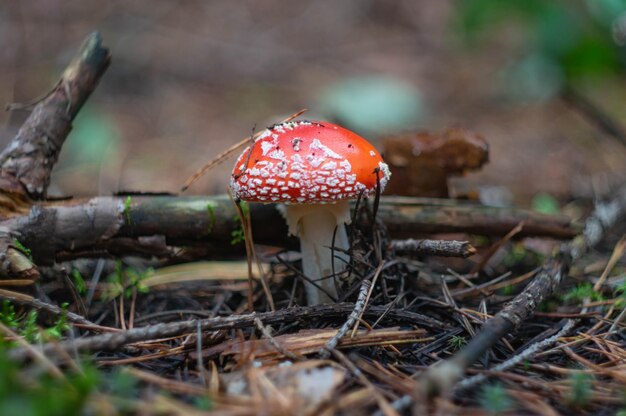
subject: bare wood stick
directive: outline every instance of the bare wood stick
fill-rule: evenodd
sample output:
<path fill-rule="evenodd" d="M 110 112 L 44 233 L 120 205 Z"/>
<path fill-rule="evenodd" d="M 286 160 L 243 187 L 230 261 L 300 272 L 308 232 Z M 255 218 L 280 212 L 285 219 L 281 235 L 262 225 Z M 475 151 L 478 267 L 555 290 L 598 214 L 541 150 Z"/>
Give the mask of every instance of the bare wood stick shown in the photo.
<path fill-rule="evenodd" d="M 32 112 L 11 142 L 0 155 L 0 189 L 9 194 L 15 200 L 21 198 L 44 199 L 50 180 L 51 172 L 65 140 L 71 129 L 73 119 L 93 90 L 110 63 L 109 49 L 103 48 L 101 36 L 96 32 L 88 36 L 78 52 L 67 67 L 53 90 L 35 106 Z M 12 209 L 7 202 L 5 209 Z"/>
<path fill-rule="evenodd" d="M 221 163 L 231 155 L 242 148 L 246 145 L 254 143 L 255 139 L 264 131 L 260 131 L 246 138 L 235 144 L 216 156 L 216 157 L 207 163 L 190 177 L 185 182 L 181 190 L 182 192 L 186 191 L 189 187 L 211 169 Z M 279 124 L 288 122 L 298 117 L 308 110 L 306 109 L 302 109 L 278 123 Z"/>
<path fill-rule="evenodd" d="M 476 253 L 476 249 L 467 241 L 429 240 L 423 240 L 408 239 L 404 240 L 392 240 L 390 244 L 390 248 L 400 255 L 431 255 L 449 257 L 459 257 L 466 258 Z"/>
<path fill-rule="evenodd" d="M 255 326 L 255 319 L 259 319 L 264 325 L 272 325 L 289 322 L 310 320 L 331 319 L 342 317 L 353 312 L 355 304 L 349 303 L 339 303 L 284 309 L 273 312 L 253 313 L 169 323 L 164 323 L 103 334 L 64 341 L 57 345 L 65 351 L 98 351 L 102 350 L 113 351 L 125 345 L 138 342 L 178 336 L 188 333 L 195 333 L 199 324 L 202 331 L 210 331 L 251 327 Z M 447 329 L 446 325 L 432 318 L 420 314 L 399 309 L 393 309 L 387 312 L 386 319 L 409 322 L 413 325 L 420 325 L 428 328 Z M 365 315 L 375 317 L 384 312 L 386 308 L 379 306 L 371 306 L 365 311 Z M 26 358 L 26 352 L 20 349 L 11 350 L 11 357 L 18 359 Z M 46 354 L 54 354 L 57 347 L 50 344 L 45 344 L 42 351 Z"/>

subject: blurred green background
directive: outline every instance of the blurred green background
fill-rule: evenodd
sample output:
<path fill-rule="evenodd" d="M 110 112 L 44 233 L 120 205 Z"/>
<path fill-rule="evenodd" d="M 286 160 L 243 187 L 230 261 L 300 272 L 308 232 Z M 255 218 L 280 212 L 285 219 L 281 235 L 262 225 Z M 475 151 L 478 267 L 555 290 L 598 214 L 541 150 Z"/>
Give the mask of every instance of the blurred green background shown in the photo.
<path fill-rule="evenodd" d="M 484 0 L 462 1 L 438 0 L 392 1 L 377 0 L 265 1 L 165 1 L 27 0 L 0 2 L 0 103 L 28 102 L 50 88 L 87 33 L 99 29 L 113 55 L 112 66 L 78 118 L 53 177 L 50 193 L 81 195 L 106 194 L 120 190 L 177 191 L 184 180 L 209 159 L 256 128 L 270 124 L 306 106 L 309 117 L 338 121 L 375 142 L 385 134 L 416 129 L 438 131 L 457 124 L 481 133 L 491 146 L 491 162 L 479 173 L 454 180 L 453 188 L 459 193 L 477 189 L 486 202 L 529 204 L 534 196 L 548 195 L 558 199 L 607 193 L 612 185 L 624 181 L 626 174 L 626 146 L 591 123 L 577 107 L 581 99 L 593 103 L 602 114 L 620 124 L 626 124 L 626 0 Z M 224 192 L 232 160 L 192 187 L 191 194 Z M 15 133 L 26 113 L 0 113 L 0 139 L 4 145 Z"/>

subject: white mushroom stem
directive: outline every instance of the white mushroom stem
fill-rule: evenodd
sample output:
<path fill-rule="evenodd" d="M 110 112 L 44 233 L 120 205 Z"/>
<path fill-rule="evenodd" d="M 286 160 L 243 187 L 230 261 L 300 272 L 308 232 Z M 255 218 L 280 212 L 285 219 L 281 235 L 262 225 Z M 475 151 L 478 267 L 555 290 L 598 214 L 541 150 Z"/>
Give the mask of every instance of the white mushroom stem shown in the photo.
<path fill-rule="evenodd" d="M 345 253 L 350 247 L 344 224 L 350 224 L 350 212 L 349 201 L 341 201 L 329 204 L 291 205 L 286 206 L 285 215 L 290 234 L 300 237 L 303 275 L 316 283 L 322 290 L 309 282 L 305 282 L 308 305 L 314 305 L 332 302 L 332 297 L 337 299 L 337 293 L 335 280 L 346 268 L 349 257 Z M 335 250 L 331 250 L 335 228 L 337 229 L 334 242 Z M 333 261 L 335 274 L 333 276 Z"/>

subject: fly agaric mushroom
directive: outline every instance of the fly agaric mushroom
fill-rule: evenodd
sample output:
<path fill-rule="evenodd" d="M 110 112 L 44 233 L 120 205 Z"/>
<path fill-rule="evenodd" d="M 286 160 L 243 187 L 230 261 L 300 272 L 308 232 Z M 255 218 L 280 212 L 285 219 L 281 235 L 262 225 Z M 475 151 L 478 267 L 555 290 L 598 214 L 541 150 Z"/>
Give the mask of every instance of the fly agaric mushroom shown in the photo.
<path fill-rule="evenodd" d="M 286 205 L 285 216 L 290 234 L 300 237 L 303 275 L 317 284 L 305 283 L 308 305 L 327 303 L 338 297 L 332 271 L 338 274 L 346 268 L 347 261 L 345 253 L 350 247 L 344 224 L 351 222 L 349 201 L 375 192 L 378 181 L 382 192 L 390 176 L 390 172 L 377 150 L 363 138 L 348 130 L 330 123 L 311 121 L 298 121 L 274 125 L 260 134 L 252 145 L 245 149 L 236 162 L 231 179 L 231 188 L 236 199 L 252 202 L 271 203 L 282 203 Z M 331 249 L 333 234 L 336 249 L 335 257 L 340 257 L 339 262 L 332 258 Z"/>

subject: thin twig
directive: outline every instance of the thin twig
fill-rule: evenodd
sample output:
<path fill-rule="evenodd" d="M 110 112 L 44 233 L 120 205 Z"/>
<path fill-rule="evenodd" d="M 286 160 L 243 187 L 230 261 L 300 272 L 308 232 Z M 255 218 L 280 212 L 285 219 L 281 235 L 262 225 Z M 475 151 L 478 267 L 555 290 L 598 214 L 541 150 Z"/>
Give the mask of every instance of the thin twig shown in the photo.
<path fill-rule="evenodd" d="M 397 254 L 418 256 L 421 255 L 430 255 L 448 257 L 459 257 L 466 258 L 475 254 L 476 250 L 468 241 L 429 240 L 427 239 L 423 240 L 407 239 L 405 240 L 392 240 L 390 244 L 390 249 L 394 250 Z"/>
<path fill-rule="evenodd" d="M 362 321 L 362 316 L 371 296 L 373 290 L 380 275 L 386 264 L 385 262 L 381 262 L 375 271 L 375 272 L 370 285 L 369 284 L 369 289 L 363 305 L 360 309 L 357 320 L 358 322 Z M 354 323 L 351 337 L 355 337 L 354 336 L 358 327 L 358 323 Z"/>
<path fill-rule="evenodd" d="M 320 356 L 323 358 L 328 358 L 333 349 L 335 349 L 340 341 L 355 323 L 361 314 L 365 305 L 366 300 L 371 284 L 371 280 L 364 280 L 361 285 L 357 300 L 354 305 L 354 308 L 347 319 L 337 332 L 337 334 L 330 339 L 320 351 Z"/>
<path fill-rule="evenodd" d="M 281 346 L 272 335 L 259 318 L 255 318 L 254 322 L 256 326 L 263 335 L 269 342 L 279 353 L 288 358 L 295 361 L 301 361 L 303 357 L 300 357 L 288 350 Z"/>
<path fill-rule="evenodd" d="M 185 191 L 195 182 L 211 169 L 222 162 L 232 154 L 246 145 L 254 143 L 255 139 L 264 132 L 261 131 L 247 137 L 216 156 L 215 158 L 210 161 L 201 168 L 185 181 L 181 191 Z M 293 114 L 277 124 L 286 123 L 298 117 L 308 110 L 306 109 L 301 109 L 301 110 Z"/>
<path fill-rule="evenodd" d="M 42 310 L 57 316 L 65 315 L 68 321 L 84 325 L 96 326 L 96 324 L 77 314 L 63 309 L 58 306 L 43 301 L 26 294 L 11 291 L 3 289 L 0 289 L 0 299 L 6 299 L 18 304 L 31 307 L 38 310 Z"/>
<path fill-rule="evenodd" d="M 578 323 L 578 319 L 569 319 L 557 334 L 531 345 L 522 352 L 491 368 L 490 371 L 505 371 L 529 359 L 539 352 L 553 345 L 561 338 L 567 335 L 574 327 Z M 484 374 L 480 374 L 475 376 L 467 378 L 461 381 L 456 385 L 456 389 L 467 389 L 475 386 L 485 381 L 488 377 Z"/>

